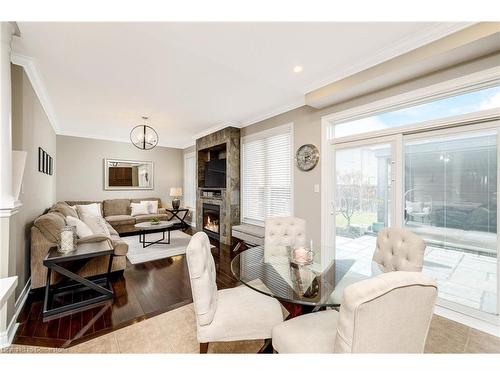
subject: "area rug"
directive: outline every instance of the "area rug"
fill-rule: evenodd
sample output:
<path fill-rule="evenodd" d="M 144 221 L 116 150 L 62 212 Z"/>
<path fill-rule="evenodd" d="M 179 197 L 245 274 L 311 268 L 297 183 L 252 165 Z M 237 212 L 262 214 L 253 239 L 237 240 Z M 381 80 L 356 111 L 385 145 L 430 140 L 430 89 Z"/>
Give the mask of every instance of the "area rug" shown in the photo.
<path fill-rule="evenodd" d="M 185 254 L 186 250 L 191 238 L 191 236 L 179 230 L 173 230 L 171 234 L 170 244 L 157 244 L 144 248 L 140 244 L 138 235 L 125 237 L 121 238 L 128 243 L 129 247 L 127 258 L 132 264 L 137 264 L 159 259 L 161 259 L 178 255 Z M 146 241 L 155 241 L 162 238 L 162 233 L 153 233 L 149 234 L 146 234 Z M 167 234 L 164 235 L 167 239 Z"/>
<path fill-rule="evenodd" d="M 151 353 L 199 353 L 199 346 L 196 331 L 196 319 L 192 302 L 184 306 L 141 321 L 66 349 L 17 345 L 13 345 L 5 349 L 0 349 L 0 353 L 97 353 L 140 353 L 144 354 Z M 209 344 L 208 353 L 257 353 L 264 344 L 263 340 L 245 340 L 247 341 L 223 342 L 214 342 Z"/>

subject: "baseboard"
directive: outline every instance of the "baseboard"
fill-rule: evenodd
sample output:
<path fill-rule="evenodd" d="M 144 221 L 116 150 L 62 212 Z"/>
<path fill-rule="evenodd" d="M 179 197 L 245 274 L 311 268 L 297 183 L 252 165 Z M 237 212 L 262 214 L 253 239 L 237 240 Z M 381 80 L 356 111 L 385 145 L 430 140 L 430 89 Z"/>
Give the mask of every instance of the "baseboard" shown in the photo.
<path fill-rule="evenodd" d="M 470 316 L 450 309 L 446 307 L 440 306 L 436 306 L 434 312 L 435 314 L 468 326 L 481 331 L 495 336 L 500 338 L 500 326 L 496 324 L 489 322 L 476 318 Z"/>
<path fill-rule="evenodd" d="M 31 286 L 31 278 L 30 278 L 23 289 L 19 297 L 15 303 L 15 312 L 5 332 L 0 333 L 0 348 L 6 347 L 11 345 L 18 327 L 19 327 L 19 323 L 17 323 L 17 320 L 21 311 L 25 304 L 28 297 Z"/>
<path fill-rule="evenodd" d="M 7 328 L 8 329 L 4 332 L 0 333 L 0 349 L 3 348 L 7 347 L 11 345 L 16 332 L 19 325 L 20 324 L 16 322 L 16 319 L 12 319 L 11 322 Z"/>
<path fill-rule="evenodd" d="M 20 313 L 25 304 L 31 289 L 31 277 L 30 277 L 22 291 L 18 299 L 16 300 L 15 305 L 16 313 L 15 311 L 16 318 Z"/>

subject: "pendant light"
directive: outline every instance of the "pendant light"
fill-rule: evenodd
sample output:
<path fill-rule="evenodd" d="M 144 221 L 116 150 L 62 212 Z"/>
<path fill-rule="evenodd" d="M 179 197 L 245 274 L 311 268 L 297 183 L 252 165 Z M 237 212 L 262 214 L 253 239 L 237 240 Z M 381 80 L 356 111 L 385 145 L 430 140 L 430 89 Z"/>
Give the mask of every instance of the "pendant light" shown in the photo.
<path fill-rule="evenodd" d="M 148 118 L 147 116 L 142 116 L 144 123 L 133 128 L 130 133 L 130 139 L 133 145 L 142 150 L 149 150 L 153 148 L 158 144 L 159 138 L 157 132 L 150 126 L 146 125 Z"/>

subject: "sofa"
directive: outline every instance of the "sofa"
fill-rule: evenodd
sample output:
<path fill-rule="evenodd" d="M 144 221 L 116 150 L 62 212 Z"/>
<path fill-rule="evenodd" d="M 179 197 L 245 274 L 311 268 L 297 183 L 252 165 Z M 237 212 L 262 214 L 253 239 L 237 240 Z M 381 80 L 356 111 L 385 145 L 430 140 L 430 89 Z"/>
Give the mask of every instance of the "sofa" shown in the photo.
<path fill-rule="evenodd" d="M 161 198 L 141 198 L 139 199 L 112 199 L 101 201 L 67 201 L 65 202 L 71 206 L 83 204 L 100 203 L 101 205 L 102 215 L 107 222 L 120 234 L 138 232 L 134 224 L 148 221 L 155 217 L 165 221 L 170 219 L 172 216 L 167 214 L 165 208 L 161 207 Z M 141 201 L 158 201 L 158 213 L 145 215 L 131 216 L 131 203 L 138 203 Z"/>
<path fill-rule="evenodd" d="M 70 206 L 94 203 L 100 203 L 103 217 L 110 232 L 110 239 L 114 248 L 114 258 L 111 272 L 121 271 L 126 268 L 126 255 L 128 251 L 128 244 L 121 238 L 120 234 L 136 232 L 135 223 L 149 221 L 152 217 L 157 217 L 163 220 L 169 220 L 164 208 L 159 208 L 159 214 L 143 215 L 134 217 L 130 215 L 130 203 L 135 203 L 144 200 L 157 200 L 160 206 L 161 202 L 159 198 L 145 198 L 141 199 L 114 199 L 102 201 L 66 201 L 56 203 L 42 215 L 36 218 L 31 229 L 31 255 L 30 260 L 32 289 L 43 287 L 46 283 L 47 269 L 42 263 L 49 249 L 58 243 L 61 228 L 66 225 L 66 216 L 75 214 Z M 107 273 L 108 256 L 93 259 L 83 265 L 75 264 L 74 272 L 82 276 L 88 277 Z M 52 274 L 51 284 L 56 283 L 60 277 L 56 272 Z M 104 240 L 101 236 L 85 240 L 98 242 Z"/>

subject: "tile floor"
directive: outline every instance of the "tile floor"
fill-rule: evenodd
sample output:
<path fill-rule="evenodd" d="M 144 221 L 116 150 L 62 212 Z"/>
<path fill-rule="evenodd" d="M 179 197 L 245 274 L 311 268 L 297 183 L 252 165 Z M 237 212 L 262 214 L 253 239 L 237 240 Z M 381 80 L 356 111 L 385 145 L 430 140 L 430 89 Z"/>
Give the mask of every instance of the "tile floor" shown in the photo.
<path fill-rule="evenodd" d="M 497 302 L 496 298 L 497 284 L 497 258 L 435 247 L 427 245 L 424 263 L 424 272 L 435 278 L 438 282 L 440 297 L 479 310 L 493 314 L 497 313 Z M 357 272 L 370 272 L 370 265 L 377 237 L 369 235 L 365 235 L 356 239 L 337 237 L 337 244 L 336 257 L 341 258 L 353 258 L 360 261 Z"/>
<path fill-rule="evenodd" d="M 196 337 L 196 325 L 193 305 L 190 304 L 182 307 L 145 320 L 66 349 L 58 349 L 43 347 L 16 345 L 3 349 L 2 353 L 198 353 L 199 347 Z M 425 353 L 500 353 L 500 338 L 482 332 L 444 318 L 435 315 L 431 324 L 425 349 Z M 209 353 L 257 353 L 263 344 L 263 340 L 253 340 L 223 343 L 210 343 L 209 348 Z"/>
<path fill-rule="evenodd" d="M 167 312 L 93 339 L 67 349 L 63 349 L 18 345 L 14 345 L 2 351 L 6 353 L 199 353 L 199 345 L 196 338 L 196 324 L 193 305 L 189 304 L 180 308 Z M 210 343 L 209 348 L 209 353 L 257 353 L 263 344 L 263 340 L 243 341 L 231 343 Z"/>

